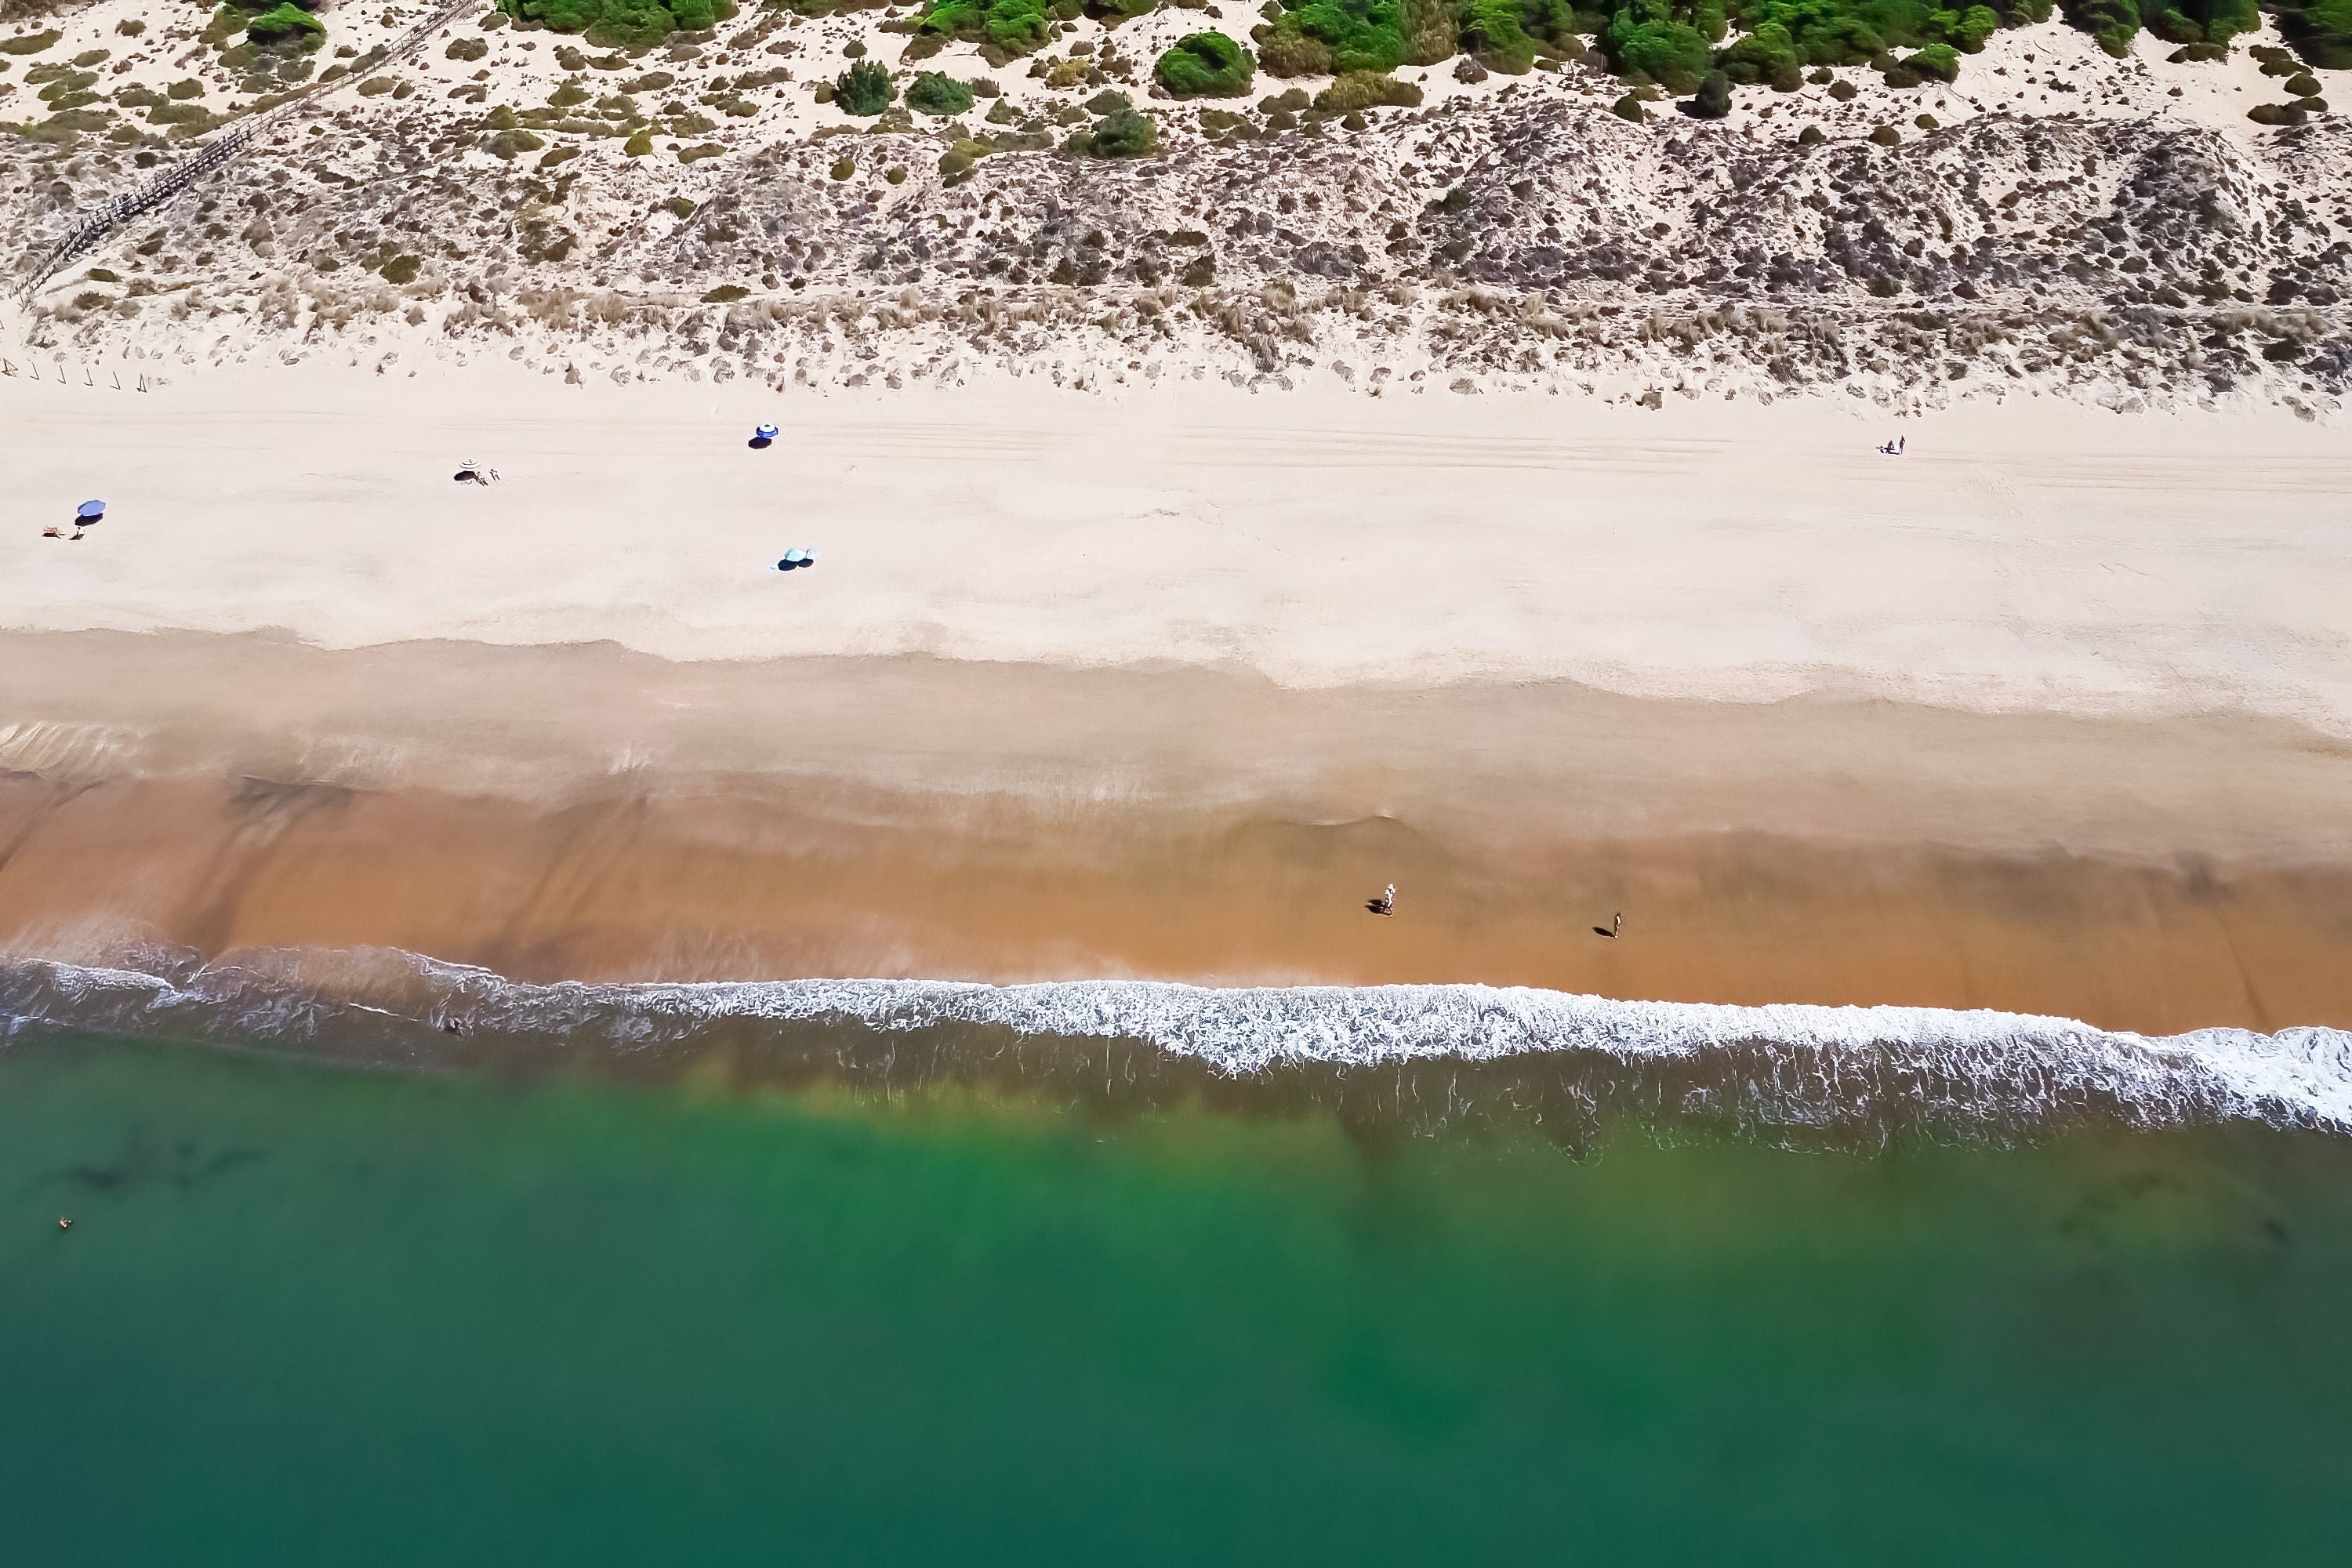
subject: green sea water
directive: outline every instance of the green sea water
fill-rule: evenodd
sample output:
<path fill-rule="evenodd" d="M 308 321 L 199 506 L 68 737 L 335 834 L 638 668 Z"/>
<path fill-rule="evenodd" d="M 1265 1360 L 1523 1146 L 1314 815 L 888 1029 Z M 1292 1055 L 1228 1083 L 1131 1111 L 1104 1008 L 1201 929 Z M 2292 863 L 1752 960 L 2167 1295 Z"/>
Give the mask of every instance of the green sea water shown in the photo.
<path fill-rule="evenodd" d="M 1580 1160 L 1533 1138 L 1353 1136 L 1328 1117 L 1173 1110 L 1105 1123 L 1013 1098 L 952 1092 L 893 1102 L 842 1093 L 368 1073 L 202 1048 L 66 1037 L 0 1049 L 0 1549 L 14 1564 L 789 1563 L 2331 1563 L 2352 1558 L 2352 1142 L 2242 1126 L 2153 1133 L 2084 1128 L 2021 1148 L 1911 1146 L 1875 1155 L 1791 1152 L 1709 1133 L 1621 1132 Z"/>

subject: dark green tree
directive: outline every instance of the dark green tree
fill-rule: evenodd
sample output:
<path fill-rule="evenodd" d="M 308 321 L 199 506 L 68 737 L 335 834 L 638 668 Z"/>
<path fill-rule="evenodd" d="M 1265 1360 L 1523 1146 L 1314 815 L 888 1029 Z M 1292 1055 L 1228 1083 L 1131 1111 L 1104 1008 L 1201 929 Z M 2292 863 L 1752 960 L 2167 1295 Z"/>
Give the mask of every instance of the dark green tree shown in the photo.
<path fill-rule="evenodd" d="M 834 82 L 835 102 L 850 114 L 859 116 L 876 116 L 883 112 L 896 96 L 896 88 L 887 68 L 872 59 L 856 59 Z"/>
<path fill-rule="evenodd" d="M 1686 111 L 1696 118 L 1711 120 L 1723 118 L 1730 112 L 1733 100 L 1730 82 L 1723 69 L 1714 69 L 1705 73 Z"/>

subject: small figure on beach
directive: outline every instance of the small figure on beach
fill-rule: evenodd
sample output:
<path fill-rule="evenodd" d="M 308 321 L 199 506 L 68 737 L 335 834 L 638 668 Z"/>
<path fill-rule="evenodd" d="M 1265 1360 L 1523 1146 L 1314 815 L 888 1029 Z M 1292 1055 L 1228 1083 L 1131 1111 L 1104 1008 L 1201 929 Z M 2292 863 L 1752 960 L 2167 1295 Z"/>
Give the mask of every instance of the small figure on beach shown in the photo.
<path fill-rule="evenodd" d="M 72 1219 L 68 1216 L 58 1216 L 58 1226 L 60 1231 L 69 1230 L 73 1223 Z"/>
<path fill-rule="evenodd" d="M 454 476 L 456 482 L 469 482 L 486 487 L 499 481 L 502 477 L 496 468 L 489 468 L 469 459 L 463 462 Z"/>
<path fill-rule="evenodd" d="M 822 551 L 811 548 L 795 548 L 788 550 L 775 563 L 775 569 L 781 572 L 789 572 L 814 565 Z"/>
<path fill-rule="evenodd" d="M 1396 891 L 1395 884 L 1388 884 L 1381 895 L 1367 902 L 1365 907 L 1369 912 L 1384 917 L 1393 917 Z"/>
<path fill-rule="evenodd" d="M 1597 936 L 1614 940 L 1622 934 L 1622 911 L 1614 915 L 1612 926 L 1608 927 L 1596 926 L 1591 929 Z"/>
<path fill-rule="evenodd" d="M 1893 456 L 1903 456 L 1907 437 L 1899 437 L 1892 440 L 1880 444 L 1877 449 L 1881 455 Z"/>
<path fill-rule="evenodd" d="M 455 1036 L 462 1037 L 470 1033 L 470 1025 L 464 1019 L 453 1016 L 443 1019 L 442 1027 L 444 1032 Z"/>
<path fill-rule="evenodd" d="M 67 533 L 61 526 L 52 526 L 43 529 L 43 538 L 62 538 L 71 541 L 79 540 L 87 530 L 103 520 L 107 504 L 101 500 L 92 500 L 81 503 L 77 509 L 70 533 Z"/>

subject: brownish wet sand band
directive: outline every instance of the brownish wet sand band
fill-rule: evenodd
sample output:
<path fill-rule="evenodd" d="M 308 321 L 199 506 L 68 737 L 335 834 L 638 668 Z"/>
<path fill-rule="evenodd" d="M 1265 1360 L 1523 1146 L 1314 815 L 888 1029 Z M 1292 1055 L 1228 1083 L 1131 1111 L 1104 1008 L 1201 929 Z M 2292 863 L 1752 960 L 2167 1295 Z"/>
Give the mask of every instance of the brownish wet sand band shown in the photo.
<path fill-rule="evenodd" d="M 1565 686 L 1295 692 L 1219 671 L 1090 671 L 895 660 L 677 666 L 612 649 L 419 645 L 332 654 L 267 638 L 84 636 L 0 638 L 10 773 L 0 781 L 0 943 L 15 953 L 94 961 L 126 942 L 162 941 L 216 954 L 241 947 L 393 945 L 538 981 L 910 975 L 1013 981 L 1120 975 L 1235 983 L 1490 982 L 1664 1000 L 1991 1006 L 2161 1033 L 2208 1025 L 2352 1024 L 2352 858 L 2345 845 L 2343 748 L 2290 727 L 2218 718 L 2144 722 L 1972 715 L 1832 700 L 1763 707 L 1639 702 Z M 1361 907 L 1389 881 L 1401 889 L 1393 921 Z M 1623 938 L 1593 934 L 1622 910 Z"/>

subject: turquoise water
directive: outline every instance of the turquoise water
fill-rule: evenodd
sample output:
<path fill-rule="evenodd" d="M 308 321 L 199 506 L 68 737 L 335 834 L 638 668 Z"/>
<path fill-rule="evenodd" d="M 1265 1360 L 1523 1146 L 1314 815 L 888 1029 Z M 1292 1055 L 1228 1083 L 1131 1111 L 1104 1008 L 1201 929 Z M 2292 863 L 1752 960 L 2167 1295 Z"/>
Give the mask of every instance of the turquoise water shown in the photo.
<path fill-rule="evenodd" d="M 2352 1536 L 2352 1141 L 2242 1125 L 2153 1132 L 2084 1126 L 2021 1147 L 1909 1145 L 1877 1154 L 1793 1152 L 1716 1133 L 1616 1131 L 1583 1159 L 1507 1130 L 1431 1137 L 1347 1131 L 1324 1110 L 1261 1115 L 1163 1106 L 1107 1122 L 1000 1090 L 950 1088 L 915 1096 L 353 1071 L 200 1047 L 58 1037 L 0 1048 L 0 1521 L 12 1563 L 2276 1563 L 2342 1562 Z"/>

